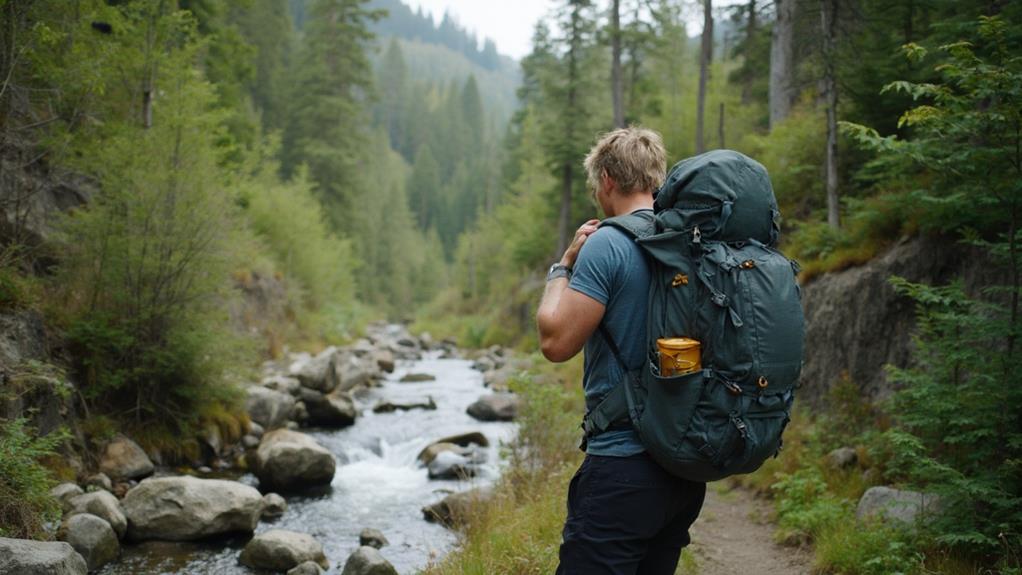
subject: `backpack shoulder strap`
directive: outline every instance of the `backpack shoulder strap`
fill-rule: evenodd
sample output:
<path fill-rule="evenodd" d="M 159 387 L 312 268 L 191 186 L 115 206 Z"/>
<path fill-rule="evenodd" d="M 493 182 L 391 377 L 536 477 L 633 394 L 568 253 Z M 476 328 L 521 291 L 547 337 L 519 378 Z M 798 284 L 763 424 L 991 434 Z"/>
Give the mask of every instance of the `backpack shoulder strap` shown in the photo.
<path fill-rule="evenodd" d="M 655 222 L 656 222 L 653 210 L 640 210 L 632 213 L 605 219 L 599 225 L 600 227 L 609 226 L 619 229 L 634 239 L 644 239 L 655 234 L 656 230 Z"/>

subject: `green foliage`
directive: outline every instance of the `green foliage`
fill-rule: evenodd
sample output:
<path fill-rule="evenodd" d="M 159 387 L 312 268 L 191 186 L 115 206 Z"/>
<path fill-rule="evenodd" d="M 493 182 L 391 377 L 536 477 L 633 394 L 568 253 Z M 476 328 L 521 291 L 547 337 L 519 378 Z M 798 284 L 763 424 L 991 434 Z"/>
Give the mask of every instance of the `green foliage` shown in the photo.
<path fill-rule="evenodd" d="M 211 87 L 191 67 L 200 44 L 194 41 L 194 21 L 181 12 L 159 12 L 155 6 L 124 6 L 124 44 L 162 34 L 169 43 L 150 47 L 156 52 L 146 55 L 116 54 L 129 60 L 125 74 L 136 73 L 136 82 L 152 81 L 150 66 L 159 65 L 160 98 L 153 107 L 151 128 L 140 124 L 130 113 L 115 119 L 89 136 L 72 134 L 79 151 L 76 167 L 96 178 L 103 190 L 91 204 L 70 216 L 63 229 L 64 256 L 55 287 L 65 302 L 62 311 L 84 399 L 126 411 L 139 420 L 149 418 L 190 422 L 194 405 L 230 394 L 213 390 L 226 368 L 239 360 L 241 337 L 230 330 L 224 303 L 228 297 L 227 284 L 240 242 L 234 202 L 218 164 L 222 115 L 212 110 L 216 98 Z"/>
<path fill-rule="evenodd" d="M 355 260 L 349 241 L 339 239 L 329 226 L 322 206 L 315 196 L 305 170 L 299 170 L 289 182 L 281 182 L 278 173 L 279 165 L 274 159 L 273 147 L 253 156 L 252 176 L 239 181 L 239 200 L 254 232 L 265 244 L 275 263 L 275 268 L 298 284 L 303 296 L 303 304 L 308 309 L 318 309 L 332 302 L 351 300 L 354 295 L 354 280 Z"/>
<path fill-rule="evenodd" d="M 49 495 L 49 489 L 56 484 L 49 471 L 41 463 L 42 459 L 55 455 L 57 448 L 68 439 L 68 433 L 64 430 L 37 437 L 22 418 L 11 421 L 0 421 L 0 537 L 23 538 L 46 538 L 43 523 L 59 519 L 61 510 L 58 502 Z"/>
<path fill-rule="evenodd" d="M 557 563 L 557 545 L 563 525 L 565 493 L 571 476 L 582 457 L 577 447 L 577 415 L 583 406 L 577 383 L 582 362 L 577 361 L 552 368 L 548 365 L 516 378 L 511 385 L 523 400 L 518 435 L 508 448 L 510 464 L 495 489 L 494 497 L 474 513 L 465 529 L 462 544 L 438 564 L 427 569 L 426 573 L 433 575 L 450 574 L 507 575 L 552 573 Z"/>
<path fill-rule="evenodd" d="M 814 467 L 807 467 L 781 478 L 773 487 L 777 494 L 778 525 L 781 531 L 781 538 L 786 539 L 796 536 L 804 536 L 811 540 L 816 539 L 827 529 L 852 517 L 852 502 L 837 497 L 829 493 L 828 487 L 819 469 Z"/>

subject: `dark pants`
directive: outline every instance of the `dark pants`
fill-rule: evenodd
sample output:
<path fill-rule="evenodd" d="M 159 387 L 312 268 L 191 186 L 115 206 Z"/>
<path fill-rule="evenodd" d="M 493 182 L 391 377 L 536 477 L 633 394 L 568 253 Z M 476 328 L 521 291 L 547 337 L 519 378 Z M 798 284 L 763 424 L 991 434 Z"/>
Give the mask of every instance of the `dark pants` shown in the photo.
<path fill-rule="evenodd" d="M 568 497 L 568 509 L 559 556 L 558 575 L 673 575 L 682 549 L 690 542 L 688 530 L 701 510 L 706 488 L 705 483 L 687 481 L 670 475 L 651 459 L 647 453 L 626 457 L 611 457 L 588 455 L 570 482 Z"/>

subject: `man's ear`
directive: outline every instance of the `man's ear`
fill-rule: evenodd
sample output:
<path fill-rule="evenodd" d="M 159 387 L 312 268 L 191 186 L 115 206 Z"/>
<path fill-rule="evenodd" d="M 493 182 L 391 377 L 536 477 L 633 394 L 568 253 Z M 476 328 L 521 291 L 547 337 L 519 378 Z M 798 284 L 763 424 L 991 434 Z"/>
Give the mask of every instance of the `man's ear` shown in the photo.
<path fill-rule="evenodd" d="M 617 183 L 614 179 L 610 177 L 606 170 L 602 170 L 600 177 L 602 186 L 610 193 L 617 190 Z"/>

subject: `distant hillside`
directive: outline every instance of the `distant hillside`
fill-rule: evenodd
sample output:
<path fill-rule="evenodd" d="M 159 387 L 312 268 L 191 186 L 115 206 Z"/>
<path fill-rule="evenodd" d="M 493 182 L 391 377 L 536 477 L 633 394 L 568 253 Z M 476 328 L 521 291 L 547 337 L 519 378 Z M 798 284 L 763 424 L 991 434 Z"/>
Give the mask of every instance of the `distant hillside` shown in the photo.
<path fill-rule="evenodd" d="M 496 45 L 487 37 L 482 48 L 479 47 L 479 41 L 475 33 L 467 30 L 445 14 L 439 25 L 435 25 L 431 15 L 424 13 L 420 10 L 414 11 L 400 0 L 371 0 L 369 5 L 374 8 L 387 10 L 388 17 L 378 22 L 372 27 L 373 31 L 382 36 L 392 36 L 403 39 L 444 46 L 463 55 L 470 61 L 488 70 L 497 70 L 513 62 L 510 58 L 498 54 Z"/>
<path fill-rule="evenodd" d="M 464 55 L 445 46 L 417 40 L 411 40 L 397 37 L 407 64 L 409 76 L 412 80 L 432 82 L 442 86 L 454 80 L 461 83 L 470 75 L 474 75 L 477 81 L 482 102 L 487 115 L 502 130 L 518 105 L 516 92 L 521 80 L 518 64 L 509 58 L 502 57 L 503 61 L 497 69 L 491 70 L 472 62 Z M 374 56 L 374 61 L 378 62 L 391 37 L 381 36 L 378 40 L 380 48 Z"/>

